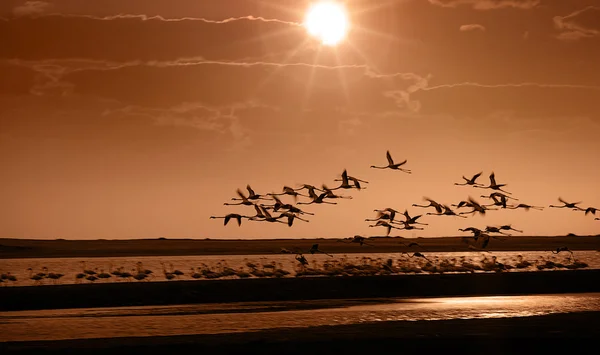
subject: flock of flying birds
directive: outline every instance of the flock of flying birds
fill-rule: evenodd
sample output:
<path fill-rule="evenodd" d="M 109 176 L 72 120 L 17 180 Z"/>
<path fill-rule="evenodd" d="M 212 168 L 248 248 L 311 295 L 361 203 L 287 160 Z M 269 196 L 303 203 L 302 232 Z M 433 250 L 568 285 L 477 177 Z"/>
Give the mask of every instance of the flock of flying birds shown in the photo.
<path fill-rule="evenodd" d="M 301 210 L 297 205 L 326 204 L 337 204 L 334 199 L 351 199 L 351 196 L 338 195 L 333 191 L 341 189 L 367 189 L 363 185 L 369 182 L 349 175 L 345 169 L 340 178 L 333 180 L 341 184 L 331 189 L 322 183 L 321 189 L 307 183 L 295 188 L 284 186 L 281 193 L 258 194 L 247 184 L 248 196 L 241 189 L 237 189 L 238 198 L 232 198 L 236 203 L 225 203 L 225 205 L 242 205 L 254 208 L 255 215 L 245 215 L 231 213 L 221 217 L 211 216 L 211 219 L 223 218 L 225 226 L 233 218 L 240 226 L 243 219 L 275 223 L 285 223 L 291 227 L 296 219 L 305 222 L 310 222 L 303 217 L 315 214 Z M 489 186 L 477 182 L 483 172 L 479 172 L 470 178 L 462 176 L 463 182 L 454 184 L 458 186 L 467 186 L 490 191 L 489 195 L 480 195 L 485 199 L 490 200 L 490 204 L 481 204 L 471 197 L 456 204 L 441 204 L 430 198 L 424 196 L 425 205 L 413 204 L 412 207 L 431 208 L 436 211 L 428 212 L 427 215 L 446 216 L 465 218 L 476 214 L 485 215 L 487 211 L 502 209 L 544 210 L 544 207 L 514 202 L 519 200 L 503 189 L 507 184 L 497 184 L 494 171 L 489 176 Z M 406 209 L 403 213 L 390 207 L 373 211 L 378 213 L 375 218 L 365 220 L 373 222 L 369 227 L 386 227 L 388 237 L 392 229 L 403 230 L 423 230 L 427 224 L 418 221 L 422 215 L 411 216 Z M 472 233 L 472 236 L 462 238 L 462 242 L 470 249 L 484 251 L 491 238 L 501 239 L 505 236 L 509 236 L 508 231 L 524 232 L 509 225 L 487 226 L 483 230 L 473 227 L 460 228 L 459 231 Z M 549 208 L 566 208 L 595 216 L 600 209 L 593 207 L 583 208 L 578 206 L 583 202 L 568 202 L 559 197 L 560 205 L 550 205 Z M 384 166 L 370 166 L 376 169 L 389 169 L 411 174 L 411 170 L 404 168 L 407 160 L 397 163 L 393 160 L 388 150 L 386 154 L 388 164 Z M 367 238 L 357 235 L 342 241 L 364 245 Z M 279 196 L 288 195 L 294 198 L 295 204 L 283 203 Z M 316 244 L 308 251 L 312 254 L 319 252 L 323 253 Z M 554 252 L 571 251 L 566 247 L 560 247 Z M 305 260 L 301 253 L 297 253 L 301 258 L 296 257 L 302 264 Z M 298 201 L 298 197 L 307 197 L 309 201 Z M 424 257 L 419 252 L 412 255 Z M 419 245 L 411 242 L 408 246 Z M 594 220 L 600 220 L 599 216 Z"/>

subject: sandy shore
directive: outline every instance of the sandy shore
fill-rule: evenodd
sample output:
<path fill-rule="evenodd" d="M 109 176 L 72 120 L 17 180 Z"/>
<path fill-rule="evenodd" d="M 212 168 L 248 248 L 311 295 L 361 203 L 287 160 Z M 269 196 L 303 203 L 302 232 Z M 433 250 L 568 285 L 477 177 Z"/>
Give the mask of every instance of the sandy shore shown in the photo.
<path fill-rule="evenodd" d="M 334 254 L 347 253 L 396 252 L 412 250 L 400 243 L 417 242 L 430 252 L 472 251 L 461 243 L 461 237 L 426 238 L 375 237 L 370 240 L 371 246 L 362 246 L 352 243 L 343 243 L 335 239 L 280 239 L 246 240 L 186 239 L 146 239 L 124 240 L 60 240 L 0 239 L 0 258 L 45 258 L 68 257 L 104 257 L 127 256 L 170 256 L 193 255 L 251 255 L 280 253 L 281 248 L 292 250 L 298 247 L 306 253 L 314 243 L 318 243 L 321 249 Z M 492 239 L 486 249 L 492 251 L 515 251 L 554 250 L 559 247 L 567 246 L 572 250 L 600 250 L 600 236 L 577 236 L 537 237 L 515 236 L 502 240 Z"/>
<path fill-rule="evenodd" d="M 182 336 L 119 338 L 54 341 L 0 343 L 0 353 L 5 354 L 35 353 L 40 354 L 111 354 L 115 352 L 141 354 L 278 354 L 359 354 L 379 352 L 383 353 L 416 354 L 450 353 L 467 354 L 554 354 L 577 353 L 584 350 L 593 352 L 600 334 L 600 311 L 515 318 L 425 321 L 408 322 L 404 321 L 291 329 L 279 329 L 257 332 L 211 335 L 188 335 Z"/>
<path fill-rule="evenodd" d="M 600 279 L 600 270 L 568 270 L 558 271 L 460 274 L 433 274 L 339 277 L 322 277 L 243 279 L 157 282 L 134 282 L 70 285 L 49 285 L 30 287 L 0 287 L 0 311 L 41 309 L 107 307 L 207 303 L 333 299 L 393 297 L 424 297 L 447 296 L 527 294 L 593 292 L 600 292 L 600 283 L 593 281 Z"/>

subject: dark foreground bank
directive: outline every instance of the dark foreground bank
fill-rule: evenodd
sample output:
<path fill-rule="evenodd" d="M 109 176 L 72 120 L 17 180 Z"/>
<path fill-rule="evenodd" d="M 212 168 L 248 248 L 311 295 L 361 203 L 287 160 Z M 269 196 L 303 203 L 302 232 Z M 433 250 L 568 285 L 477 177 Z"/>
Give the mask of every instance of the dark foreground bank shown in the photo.
<path fill-rule="evenodd" d="M 458 353 L 463 354 L 576 354 L 583 350 L 593 352 L 600 336 L 600 312 L 576 313 L 514 318 L 428 321 L 409 322 L 405 321 L 305 328 L 301 329 L 279 329 L 256 332 L 209 335 L 194 335 L 159 337 L 146 337 L 0 343 L 0 353 L 5 354 L 113 354 L 117 351 L 129 354 L 339 354 L 391 353 L 406 354 Z"/>
<path fill-rule="evenodd" d="M 156 282 L 134 282 L 74 285 L 52 285 L 21 287 L 0 287 L 0 311 L 10 311 L 44 309 L 80 308 L 213 303 L 267 301 L 278 301 L 394 297 L 418 297 L 486 295 L 535 294 L 593 292 L 600 292 L 600 270 L 568 270 L 562 271 L 519 272 L 497 273 L 400 275 L 355 277 L 321 277 L 186 281 Z"/>

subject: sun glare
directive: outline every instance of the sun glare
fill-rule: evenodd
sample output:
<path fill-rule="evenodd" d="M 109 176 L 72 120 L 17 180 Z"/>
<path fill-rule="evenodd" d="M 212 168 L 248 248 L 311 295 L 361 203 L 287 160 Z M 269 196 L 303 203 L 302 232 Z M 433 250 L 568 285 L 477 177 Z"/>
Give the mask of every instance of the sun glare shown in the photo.
<path fill-rule="evenodd" d="M 331 1 L 323 1 L 312 5 L 307 12 L 305 22 L 305 26 L 309 34 L 316 37 L 325 45 L 332 46 L 336 45 L 344 39 L 348 31 L 349 25 L 347 14 L 344 6 L 339 3 Z"/>

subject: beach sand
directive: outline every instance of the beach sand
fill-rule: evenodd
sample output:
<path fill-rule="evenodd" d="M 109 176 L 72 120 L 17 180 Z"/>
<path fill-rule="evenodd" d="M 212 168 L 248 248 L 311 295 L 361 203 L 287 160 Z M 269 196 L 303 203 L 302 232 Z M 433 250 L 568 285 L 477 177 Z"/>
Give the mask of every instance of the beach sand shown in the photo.
<path fill-rule="evenodd" d="M 548 354 L 571 354 L 585 351 L 591 353 L 595 352 L 600 331 L 600 312 L 582 312 L 576 313 L 514 318 L 424 321 L 409 322 L 405 321 L 373 323 L 293 329 L 277 329 L 257 332 L 208 335 L 198 335 L 122 338 L 0 343 L 0 353 L 5 354 L 111 354 L 116 352 L 130 354 L 322 354 L 363 354 L 367 353 L 396 354 Z"/>

